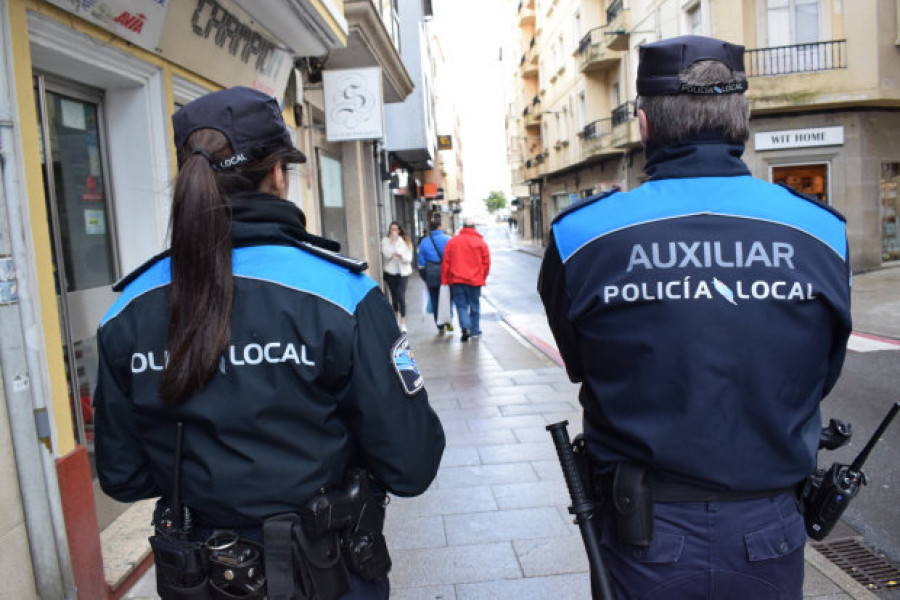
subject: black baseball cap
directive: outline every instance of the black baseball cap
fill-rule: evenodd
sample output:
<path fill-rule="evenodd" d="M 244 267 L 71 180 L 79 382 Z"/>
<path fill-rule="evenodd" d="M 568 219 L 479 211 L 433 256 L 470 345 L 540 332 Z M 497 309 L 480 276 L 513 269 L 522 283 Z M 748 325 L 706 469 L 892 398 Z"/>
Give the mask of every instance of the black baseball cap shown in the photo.
<path fill-rule="evenodd" d="M 216 170 L 225 170 L 268 155 L 279 149 L 293 150 L 298 156 L 297 162 L 305 162 L 305 156 L 294 147 L 285 124 L 278 104 L 274 98 L 252 88 L 238 86 L 207 94 L 183 106 L 172 117 L 175 146 L 180 153 L 191 133 L 199 129 L 214 129 L 226 136 L 234 153 L 232 156 L 211 163 Z"/>
<path fill-rule="evenodd" d="M 639 96 L 672 95 L 684 94 L 695 95 L 709 95 L 743 93 L 747 88 L 747 80 L 716 83 L 698 86 L 681 83 L 680 75 L 693 63 L 703 60 L 712 60 L 724 63 L 734 73 L 744 73 L 744 46 L 734 44 L 708 37 L 689 35 L 664 40 L 639 46 L 639 63 L 637 75 L 637 90 Z"/>

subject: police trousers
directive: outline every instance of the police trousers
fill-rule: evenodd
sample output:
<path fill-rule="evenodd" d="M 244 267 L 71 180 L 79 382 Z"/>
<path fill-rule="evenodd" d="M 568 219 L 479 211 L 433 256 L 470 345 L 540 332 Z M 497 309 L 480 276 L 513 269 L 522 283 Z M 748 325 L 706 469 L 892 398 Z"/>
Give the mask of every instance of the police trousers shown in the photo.
<path fill-rule="evenodd" d="M 787 492 L 771 497 L 749 500 L 702 502 L 658 503 L 654 505 L 654 533 L 651 545 L 646 548 L 619 543 L 616 537 L 615 510 L 610 502 L 605 503 L 600 519 L 602 555 L 617 600 L 800 600 L 803 595 L 805 527 L 793 493 Z"/>

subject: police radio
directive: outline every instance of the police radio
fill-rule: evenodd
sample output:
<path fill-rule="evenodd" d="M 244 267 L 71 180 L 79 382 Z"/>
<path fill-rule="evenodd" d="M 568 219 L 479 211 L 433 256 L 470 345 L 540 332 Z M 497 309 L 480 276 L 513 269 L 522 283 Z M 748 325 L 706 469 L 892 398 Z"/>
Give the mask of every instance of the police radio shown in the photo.
<path fill-rule="evenodd" d="M 859 493 L 861 486 L 866 484 L 866 478 L 861 469 L 868 456 L 900 408 L 900 401 L 896 401 L 890 410 L 860 453 L 849 466 L 835 462 L 828 470 L 818 469 L 806 481 L 799 497 L 808 536 L 816 540 L 822 540 L 828 535 L 843 513 L 852 499 Z M 823 430 L 820 448 L 834 449 L 848 442 L 851 434 L 849 426 L 833 419 L 828 427 Z"/>

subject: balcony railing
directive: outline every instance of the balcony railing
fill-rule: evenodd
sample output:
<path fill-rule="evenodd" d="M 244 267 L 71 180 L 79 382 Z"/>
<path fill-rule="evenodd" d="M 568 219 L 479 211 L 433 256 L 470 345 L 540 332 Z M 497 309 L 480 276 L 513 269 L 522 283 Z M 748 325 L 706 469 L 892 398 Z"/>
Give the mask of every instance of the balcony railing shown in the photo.
<path fill-rule="evenodd" d="M 594 32 L 599 32 L 600 28 L 598 27 L 592 29 L 586 34 L 583 36 L 579 42 L 577 50 L 579 54 L 582 54 L 591 46 Z"/>
<path fill-rule="evenodd" d="M 629 101 L 613 109 L 611 116 L 612 127 L 614 127 L 623 123 L 633 118 L 634 112 L 634 102 Z"/>
<path fill-rule="evenodd" d="M 843 68 L 847 68 L 846 40 L 834 40 L 822 42 L 746 50 L 747 58 L 746 63 L 748 76 L 766 76 L 813 72 Z"/>
<path fill-rule="evenodd" d="M 609 118 L 595 120 L 587 124 L 578 134 L 583 140 L 588 140 L 598 138 L 609 134 L 611 129 L 611 119 Z"/>
<path fill-rule="evenodd" d="M 623 0 L 614 0 L 608 7 L 606 11 L 607 19 L 607 23 L 613 22 L 623 8 Z"/>

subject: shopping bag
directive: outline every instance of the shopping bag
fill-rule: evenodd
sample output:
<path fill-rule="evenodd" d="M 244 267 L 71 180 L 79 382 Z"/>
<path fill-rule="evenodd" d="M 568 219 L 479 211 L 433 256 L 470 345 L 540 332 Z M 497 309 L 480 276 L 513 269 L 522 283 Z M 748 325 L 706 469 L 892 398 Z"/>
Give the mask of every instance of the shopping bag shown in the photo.
<path fill-rule="evenodd" d="M 444 324 L 452 322 L 451 301 L 449 285 L 441 285 L 440 287 L 438 304 L 437 321 L 438 324 Z"/>

